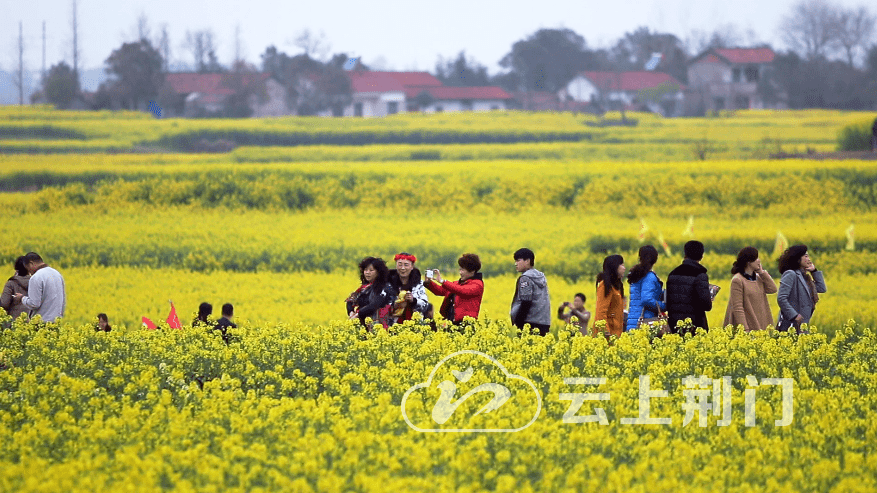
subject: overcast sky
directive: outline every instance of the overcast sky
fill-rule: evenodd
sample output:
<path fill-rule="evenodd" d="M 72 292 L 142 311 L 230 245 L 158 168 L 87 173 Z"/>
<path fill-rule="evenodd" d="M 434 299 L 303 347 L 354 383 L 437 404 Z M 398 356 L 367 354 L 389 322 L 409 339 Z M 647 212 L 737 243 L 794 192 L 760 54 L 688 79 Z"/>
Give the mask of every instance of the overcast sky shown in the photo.
<path fill-rule="evenodd" d="M 607 47 L 624 34 L 641 26 L 674 34 L 684 41 L 696 31 L 710 32 L 732 23 L 745 43 L 766 42 L 778 49 L 786 49 L 776 29 L 797 0 L 640 0 L 635 2 L 596 0 L 448 0 L 425 2 L 403 0 L 317 1 L 218 0 L 207 2 L 187 0 L 78 0 L 79 36 L 83 68 L 100 67 L 111 52 L 125 41 L 134 40 L 136 21 L 141 12 L 148 18 L 154 35 L 166 23 L 171 39 L 172 63 L 192 63 L 191 54 L 183 49 L 186 30 L 212 29 L 217 36 L 220 62 L 227 65 L 233 57 L 235 26 L 240 26 L 246 60 L 258 65 L 260 55 L 270 44 L 292 55 L 302 51 L 293 44 L 295 36 L 306 28 L 317 34 L 323 33 L 332 53 L 343 52 L 361 56 L 365 63 L 392 70 L 433 70 L 438 56 L 452 57 L 462 50 L 496 74 L 499 62 L 514 43 L 541 28 L 567 27 L 582 35 L 590 48 Z M 72 60 L 71 0 L 0 0 L 0 68 L 10 71 L 17 63 L 18 21 L 23 21 L 26 66 L 38 72 L 42 63 L 42 21 L 46 21 L 46 67 L 63 60 Z M 864 3 L 859 0 L 837 0 L 841 5 L 856 6 Z"/>

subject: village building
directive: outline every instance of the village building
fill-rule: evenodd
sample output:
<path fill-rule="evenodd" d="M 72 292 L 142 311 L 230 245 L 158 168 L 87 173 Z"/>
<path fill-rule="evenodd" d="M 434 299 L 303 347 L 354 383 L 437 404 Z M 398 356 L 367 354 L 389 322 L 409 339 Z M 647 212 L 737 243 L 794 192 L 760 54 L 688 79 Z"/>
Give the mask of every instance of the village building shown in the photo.
<path fill-rule="evenodd" d="M 685 86 L 669 74 L 652 71 L 633 71 L 621 72 L 599 71 L 587 71 L 580 73 L 569 82 L 558 94 L 560 101 L 570 101 L 600 106 L 603 111 L 617 110 L 648 111 L 666 116 L 680 116 L 685 108 L 683 103 Z"/>
<path fill-rule="evenodd" d="M 488 86 L 468 87 L 444 86 L 436 77 L 426 72 L 348 71 L 347 72 L 352 88 L 352 102 L 343 112 L 343 116 L 355 116 L 366 117 L 391 115 L 397 113 L 418 111 L 427 113 L 469 111 L 485 111 L 507 109 L 513 97 L 499 87 Z"/>
<path fill-rule="evenodd" d="M 775 57 L 774 51 L 766 47 L 759 48 L 710 48 L 694 58 L 688 65 L 688 89 L 686 95 L 688 114 L 700 114 L 711 111 L 740 109 L 785 108 L 787 98 L 775 83 L 767 77 Z M 765 97 L 772 93 L 773 97 Z"/>

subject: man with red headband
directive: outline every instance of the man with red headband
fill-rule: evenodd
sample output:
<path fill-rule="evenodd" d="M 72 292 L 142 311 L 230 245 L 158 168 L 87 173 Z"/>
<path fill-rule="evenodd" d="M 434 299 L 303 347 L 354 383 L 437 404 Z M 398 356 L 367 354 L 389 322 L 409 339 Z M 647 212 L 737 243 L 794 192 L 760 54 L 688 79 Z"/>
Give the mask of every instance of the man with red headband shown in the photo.
<path fill-rule="evenodd" d="M 416 256 L 403 252 L 395 255 L 396 269 L 390 270 L 389 277 L 389 283 L 400 293 L 393 305 L 394 323 L 401 323 L 412 318 L 415 311 L 423 314 L 427 311 L 429 303 L 419 269 L 415 268 Z"/>

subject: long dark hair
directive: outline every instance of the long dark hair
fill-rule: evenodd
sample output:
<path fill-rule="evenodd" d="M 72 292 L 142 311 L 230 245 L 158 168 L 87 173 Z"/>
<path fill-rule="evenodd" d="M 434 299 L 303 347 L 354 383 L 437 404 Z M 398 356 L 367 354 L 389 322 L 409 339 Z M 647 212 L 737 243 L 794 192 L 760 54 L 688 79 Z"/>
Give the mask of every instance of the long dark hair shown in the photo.
<path fill-rule="evenodd" d="M 25 256 L 21 256 L 16 259 L 14 264 L 14 268 L 18 276 L 27 276 L 29 273 L 25 265 Z"/>
<path fill-rule="evenodd" d="M 746 267 L 749 263 L 758 259 L 759 253 L 757 249 L 751 246 L 747 246 L 740 250 L 736 260 L 733 264 L 731 271 L 732 275 L 745 272 Z"/>
<path fill-rule="evenodd" d="M 781 256 L 778 262 L 778 267 L 781 274 L 788 270 L 796 270 L 800 269 L 800 260 L 807 252 L 807 247 L 804 245 L 794 245 L 787 249 Z"/>
<path fill-rule="evenodd" d="M 389 270 L 385 263 L 381 258 L 371 257 L 366 257 L 359 263 L 360 277 L 362 284 L 368 284 L 363 273 L 368 266 L 372 266 L 376 270 L 378 275 L 374 282 L 378 285 L 382 285 L 386 284 L 388 280 Z"/>
<path fill-rule="evenodd" d="M 207 302 L 202 302 L 199 306 L 198 312 L 197 316 L 193 322 L 193 326 L 199 322 L 206 324 L 208 323 L 208 318 L 212 313 L 213 308 L 211 304 Z"/>
<path fill-rule="evenodd" d="M 624 297 L 624 289 L 622 280 L 618 275 L 618 267 L 624 263 L 623 257 L 620 255 L 610 255 L 604 259 L 603 266 L 603 271 L 597 275 L 596 281 L 597 287 L 602 280 L 604 283 L 604 294 L 610 297 L 612 286 L 621 292 L 622 297 Z"/>
<path fill-rule="evenodd" d="M 106 324 L 106 325 L 105 329 L 101 329 L 108 332 L 112 329 L 110 324 L 109 324 L 107 315 L 104 313 L 100 313 L 96 316 L 99 321 L 103 320 Z M 97 331 L 99 328 L 99 324 L 95 326 Z"/>
<path fill-rule="evenodd" d="M 638 250 L 639 263 L 634 266 L 630 271 L 628 275 L 628 283 L 632 284 L 637 282 L 646 276 L 646 274 L 650 271 L 657 261 L 658 257 L 658 251 L 651 245 L 644 245 Z"/>

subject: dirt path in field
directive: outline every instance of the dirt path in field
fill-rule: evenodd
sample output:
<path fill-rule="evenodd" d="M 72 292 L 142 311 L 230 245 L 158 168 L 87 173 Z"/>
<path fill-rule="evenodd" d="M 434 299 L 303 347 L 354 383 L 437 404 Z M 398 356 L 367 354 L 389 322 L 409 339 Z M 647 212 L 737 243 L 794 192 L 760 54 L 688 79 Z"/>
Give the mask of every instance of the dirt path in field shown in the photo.
<path fill-rule="evenodd" d="M 846 160 L 850 159 L 859 160 L 877 160 L 877 152 L 865 151 L 840 151 L 836 152 L 830 152 L 796 153 L 783 153 L 771 154 L 771 159 L 803 159 L 826 160 Z"/>

